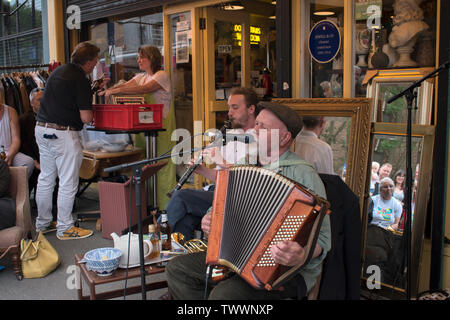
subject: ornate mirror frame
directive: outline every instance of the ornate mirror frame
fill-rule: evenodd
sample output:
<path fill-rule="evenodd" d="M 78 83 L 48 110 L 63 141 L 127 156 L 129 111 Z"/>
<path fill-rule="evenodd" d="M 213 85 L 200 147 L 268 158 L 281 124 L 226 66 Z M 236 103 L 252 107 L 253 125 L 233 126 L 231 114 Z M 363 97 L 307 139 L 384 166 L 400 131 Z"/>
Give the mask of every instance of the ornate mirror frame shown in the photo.
<path fill-rule="evenodd" d="M 379 99 L 379 95 L 382 90 L 382 86 L 389 89 L 398 84 L 403 84 L 405 88 L 428 74 L 434 70 L 433 68 L 415 68 L 413 69 L 399 69 L 377 70 L 370 70 L 366 75 L 362 83 L 367 85 L 366 97 L 373 99 L 373 111 L 371 117 L 371 121 L 376 122 L 387 122 L 382 120 L 382 106 L 387 102 Z M 421 85 L 418 89 L 417 106 L 418 110 L 417 115 L 416 124 L 427 125 L 431 123 L 433 99 L 434 82 L 434 78 L 429 78 L 421 84 Z M 404 109 L 406 112 L 406 101 L 402 97 L 398 102 L 404 102 Z"/>
<path fill-rule="evenodd" d="M 421 271 L 420 266 L 428 205 L 430 193 L 433 159 L 433 154 L 435 127 L 430 125 L 412 125 L 412 138 L 417 137 L 422 138 L 422 150 L 420 156 L 420 168 L 413 222 L 412 226 L 411 247 L 411 296 L 414 297 L 418 294 L 419 276 Z M 374 123 L 371 134 L 371 143 L 369 159 L 372 162 L 373 152 L 373 142 L 376 135 L 388 135 L 406 137 L 406 124 L 380 123 Z M 369 201 L 370 175 L 367 175 L 366 190 L 367 198 L 364 207 L 364 212 L 362 220 L 362 237 L 361 256 L 363 259 L 361 276 L 363 274 L 364 262 L 366 258 L 366 244 L 368 217 L 367 213 Z M 405 289 L 391 286 L 381 283 L 381 289 L 376 295 L 400 298 L 405 296 Z M 361 286 L 363 290 L 367 290 L 366 278 L 362 277 Z M 415 168 L 412 168 L 412 174 L 414 180 Z"/>
<path fill-rule="evenodd" d="M 369 153 L 370 135 L 371 125 L 370 118 L 372 110 L 372 99 L 368 98 L 354 98 L 350 99 L 342 98 L 327 98 L 283 99 L 273 99 L 273 101 L 286 105 L 297 111 L 300 116 L 312 116 L 341 117 L 350 118 L 350 130 L 348 140 L 345 179 L 346 183 L 358 198 L 360 202 L 361 214 L 362 216 L 364 206 L 367 168 Z"/>

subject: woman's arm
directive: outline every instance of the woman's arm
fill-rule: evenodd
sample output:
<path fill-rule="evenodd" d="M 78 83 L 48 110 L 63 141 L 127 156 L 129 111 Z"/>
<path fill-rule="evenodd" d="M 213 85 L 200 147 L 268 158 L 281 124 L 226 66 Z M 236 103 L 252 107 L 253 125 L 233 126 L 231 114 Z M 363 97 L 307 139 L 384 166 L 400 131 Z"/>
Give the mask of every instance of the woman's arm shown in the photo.
<path fill-rule="evenodd" d="M 163 89 L 156 81 L 153 80 L 143 85 L 140 85 L 136 83 L 136 82 L 117 87 L 113 87 L 109 89 L 104 92 L 105 96 L 121 94 L 144 94 L 154 92 L 158 90 Z"/>

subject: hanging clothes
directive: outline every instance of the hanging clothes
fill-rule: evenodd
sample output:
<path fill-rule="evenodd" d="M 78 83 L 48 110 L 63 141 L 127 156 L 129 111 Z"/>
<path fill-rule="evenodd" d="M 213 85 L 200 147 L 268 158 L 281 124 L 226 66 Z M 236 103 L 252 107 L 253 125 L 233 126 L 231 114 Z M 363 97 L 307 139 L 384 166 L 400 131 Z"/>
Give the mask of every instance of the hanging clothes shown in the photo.
<path fill-rule="evenodd" d="M 0 104 L 5 104 L 5 93 L 2 81 L 0 81 Z"/>

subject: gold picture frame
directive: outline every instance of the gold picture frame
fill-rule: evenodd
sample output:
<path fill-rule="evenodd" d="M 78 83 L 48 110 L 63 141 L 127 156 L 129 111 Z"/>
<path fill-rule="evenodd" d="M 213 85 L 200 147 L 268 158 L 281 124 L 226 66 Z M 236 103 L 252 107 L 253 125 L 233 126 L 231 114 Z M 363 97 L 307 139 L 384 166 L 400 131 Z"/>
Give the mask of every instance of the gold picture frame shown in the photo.
<path fill-rule="evenodd" d="M 347 142 L 346 148 L 345 171 L 343 178 L 348 186 L 353 191 L 360 201 L 361 215 L 364 205 L 367 169 L 369 154 L 370 133 L 371 127 L 370 119 L 372 104 L 372 99 L 366 98 L 323 98 L 285 99 L 279 98 L 272 101 L 286 105 L 297 111 L 300 116 L 323 116 L 327 118 L 339 118 L 348 119 L 347 136 L 346 138 Z M 333 148 L 333 144 L 329 143 Z"/>
<path fill-rule="evenodd" d="M 367 84 L 366 97 L 373 99 L 373 110 L 371 118 L 372 122 L 407 123 L 407 105 L 405 97 L 400 98 L 387 105 L 387 100 L 405 89 L 434 70 L 433 68 L 415 68 L 413 69 L 399 69 L 377 70 L 370 70 L 366 75 L 363 84 Z M 427 125 L 431 124 L 434 86 L 434 79 L 431 77 L 422 83 L 416 91 L 417 95 L 417 99 L 413 104 L 412 118 L 413 124 Z M 417 105 L 417 110 L 414 109 Z"/>
<path fill-rule="evenodd" d="M 427 208 L 429 200 L 431 183 L 435 127 L 430 125 L 412 125 L 412 159 L 411 159 L 413 186 L 413 204 L 412 209 L 413 213 L 411 233 L 411 279 L 412 279 L 410 291 L 412 297 L 417 296 L 419 285 L 420 265 L 425 228 Z M 363 259 L 361 277 L 361 283 L 362 289 L 372 293 L 377 292 L 377 295 L 385 296 L 393 299 L 405 297 L 406 289 L 406 277 L 402 274 L 402 285 L 398 285 L 401 281 L 395 283 L 379 282 L 380 290 L 375 291 L 367 286 L 368 276 L 364 276 L 364 272 L 368 265 L 366 253 L 367 253 L 368 219 L 370 176 L 368 173 L 366 185 L 367 202 L 365 201 L 362 223 L 362 236 L 361 255 Z M 374 123 L 372 128 L 371 137 L 369 163 L 374 159 L 374 150 L 377 143 L 375 140 L 394 140 L 394 137 L 400 143 L 396 146 L 391 145 L 393 154 L 403 156 L 406 152 L 406 124 L 382 123 Z M 395 181 L 395 171 L 399 168 L 393 168 L 390 177 Z M 403 237 L 403 232 L 393 232 L 399 237 Z M 420 171 L 416 172 L 417 168 L 416 164 L 419 164 Z M 416 142 L 420 139 L 421 140 L 420 147 Z"/>

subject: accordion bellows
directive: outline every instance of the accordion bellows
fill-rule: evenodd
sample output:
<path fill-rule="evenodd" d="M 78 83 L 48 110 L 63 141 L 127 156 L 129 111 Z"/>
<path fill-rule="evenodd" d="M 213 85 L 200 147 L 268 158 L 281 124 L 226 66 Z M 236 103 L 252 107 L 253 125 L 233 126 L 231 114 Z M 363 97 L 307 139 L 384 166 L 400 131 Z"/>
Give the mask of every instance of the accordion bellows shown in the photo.
<path fill-rule="evenodd" d="M 237 166 L 227 170 L 218 171 L 214 196 L 211 228 L 208 240 L 208 245 L 206 261 L 207 265 L 218 265 L 225 266 L 238 274 L 255 288 L 265 288 L 269 290 L 276 288 L 295 273 L 299 268 L 310 260 L 315 246 L 324 214 L 329 213 L 329 203 L 324 199 L 315 195 L 299 184 L 281 175 L 267 169 L 251 166 Z M 271 256 L 270 247 L 278 242 L 287 240 L 297 241 L 306 251 L 305 258 L 301 265 L 290 267 L 282 266 L 275 263 Z"/>

